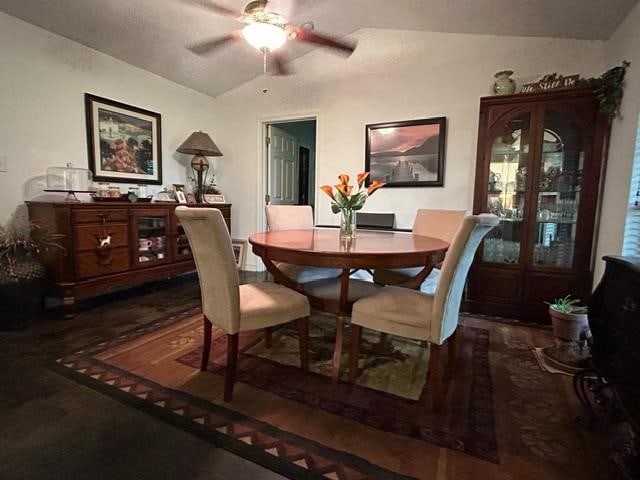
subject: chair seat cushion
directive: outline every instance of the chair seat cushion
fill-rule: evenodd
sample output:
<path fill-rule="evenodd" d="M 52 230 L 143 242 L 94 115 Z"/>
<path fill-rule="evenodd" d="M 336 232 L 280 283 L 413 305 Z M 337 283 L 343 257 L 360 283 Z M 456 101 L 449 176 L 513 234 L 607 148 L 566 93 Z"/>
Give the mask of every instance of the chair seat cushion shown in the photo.
<path fill-rule="evenodd" d="M 281 262 L 274 262 L 276 267 L 289 278 L 299 283 L 307 283 L 312 281 L 330 278 L 337 278 L 341 273 L 341 269 L 337 269 L 297 265 Z"/>
<path fill-rule="evenodd" d="M 396 285 L 401 284 L 410 280 L 419 274 L 423 269 L 423 267 L 411 267 L 413 268 L 391 269 L 377 269 L 374 271 L 373 280 L 376 283 L 386 285 Z M 429 294 L 435 294 L 440 274 L 440 269 L 434 268 L 421 285 L 420 290 L 421 292 Z"/>
<path fill-rule="evenodd" d="M 352 323 L 383 332 L 410 338 L 428 340 L 429 328 L 434 297 L 414 290 L 398 287 L 388 286 L 381 289 L 373 296 L 358 300 L 354 305 L 351 319 Z"/>
<path fill-rule="evenodd" d="M 320 298 L 327 299 L 339 299 L 341 290 L 341 280 L 338 278 L 330 279 L 318 280 L 305 284 L 305 292 L 310 295 Z M 349 279 L 348 300 L 352 302 L 373 295 L 383 287 L 366 281 L 354 279 Z"/>
<path fill-rule="evenodd" d="M 244 331 L 258 329 L 280 324 L 310 315 L 310 309 L 307 297 L 286 287 L 270 282 L 256 283 L 239 285 L 240 299 L 240 330 Z"/>

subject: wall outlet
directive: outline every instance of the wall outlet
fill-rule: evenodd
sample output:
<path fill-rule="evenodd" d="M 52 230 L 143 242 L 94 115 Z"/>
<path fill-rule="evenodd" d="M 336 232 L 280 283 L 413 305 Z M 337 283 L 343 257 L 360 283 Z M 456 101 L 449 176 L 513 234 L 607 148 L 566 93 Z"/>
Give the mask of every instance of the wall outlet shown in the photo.
<path fill-rule="evenodd" d="M 7 172 L 7 157 L 3 155 L 0 155 L 0 172 Z"/>

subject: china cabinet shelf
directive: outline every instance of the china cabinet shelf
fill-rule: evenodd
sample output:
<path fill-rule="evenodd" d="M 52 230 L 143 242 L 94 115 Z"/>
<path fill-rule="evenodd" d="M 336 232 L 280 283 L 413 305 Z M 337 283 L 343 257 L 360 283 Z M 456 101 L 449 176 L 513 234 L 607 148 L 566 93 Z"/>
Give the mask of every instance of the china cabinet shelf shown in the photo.
<path fill-rule="evenodd" d="M 473 312 L 545 323 L 549 321 L 545 302 L 569 294 L 587 302 L 591 290 L 593 266 L 592 245 L 604 148 L 609 131 L 608 121 L 599 115 L 597 97 L 591 89 L 582 88 L 541 93 L 481 98 L 474 205 L 474 213 L 490 212 L 501 216 L 500 224 L 488 234 L 480 247 L 469 278 L 467 307 Z"/>

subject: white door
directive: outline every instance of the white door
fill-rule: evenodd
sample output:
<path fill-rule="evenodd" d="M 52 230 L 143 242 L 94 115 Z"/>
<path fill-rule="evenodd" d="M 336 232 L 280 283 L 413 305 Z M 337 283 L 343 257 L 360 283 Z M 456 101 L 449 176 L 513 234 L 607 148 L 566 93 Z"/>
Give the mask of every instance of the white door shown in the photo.
<path fill-rule="evenodd" d="M 296 138 L 288 134 L 274 125 L 269 125 L 267 130 L 269 139 L 268 148 L 267 182 L 268 190 L 267 195 L 268 203 L 279 205 L 296 205 L 298 202 L 298 181 L 297 142 Z"/>

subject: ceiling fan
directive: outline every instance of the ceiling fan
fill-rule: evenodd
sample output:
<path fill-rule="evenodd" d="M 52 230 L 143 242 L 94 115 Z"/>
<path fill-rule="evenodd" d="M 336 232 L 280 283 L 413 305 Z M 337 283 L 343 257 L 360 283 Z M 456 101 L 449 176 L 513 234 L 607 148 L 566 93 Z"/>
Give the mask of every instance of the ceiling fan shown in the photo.
<path fill-rule="evenodd" d="M 246 24 L 242 29 L 233 31 L 223 36 L 203 41 L 187 47 L 190 51 L 198 55 L 204 55 L 209 54 L 232 42 L 244 40 L 263 54 L 264 62 L 264 72 L 267 73 L 268 61 L 272 66 L 272 73 L 278 75 L 287 75 L 291 72 L 286 65 L 281 49 L 288 40 L 317 45 L 329 48 L 338 53 L 348 56 L 352 54 L 356 47 L 356 43 L 335 38 L 328 35 L 313 31 L 313 22 L 297 25 L 288 22 L 288 14 L 291 10 L 293 0 L 252 0 L 240 11 L 212 0 L 192 0 L 200 6 L 212 12 L 233 18 L 238 21 Z"/>

